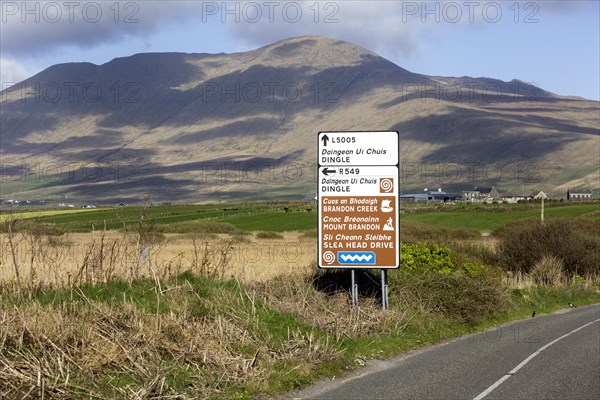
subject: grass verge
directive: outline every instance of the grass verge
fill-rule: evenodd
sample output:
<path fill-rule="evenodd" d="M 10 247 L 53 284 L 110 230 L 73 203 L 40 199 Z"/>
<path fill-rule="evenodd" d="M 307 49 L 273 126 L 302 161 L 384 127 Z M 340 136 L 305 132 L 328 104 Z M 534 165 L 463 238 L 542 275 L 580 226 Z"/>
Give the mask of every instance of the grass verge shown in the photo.
<path fill-rule="evenodd" d="M 600 302 L 598 291 L 585 290 L 581 284 L 555 288 L 536 287 L 510 290 L 503 288 L 493 276 L 468 276 L 457 273 L 447 275 L 390 271 L 390 310 L 382 311 L 378 303 L 377 276 L 365 272 L 359 307 L 351 310 L 347 292 L 347 274 L 338 271 L 330 277 L 331 272 L 282 277 L 265 282 L 244 285 L 235 280 L 223 281 L 204 278 L 187 272 L 166 280 L 143 279 L 132 282 L 114 281 L 99 285 L 35 291 L 24 301 L 6 294 L 0 300 L 0 398 L 170 398 L 191 399 L 196 398 L 237 399 L 267 397 L 303 387 L 320 378 L 334 376 L 363 365 L 370 359 L 385 357 L 516 319 L 528 317 L 534 308 L 538 314 L 548 313 L 567 306 L 569 302 L 581 305 Z"/>

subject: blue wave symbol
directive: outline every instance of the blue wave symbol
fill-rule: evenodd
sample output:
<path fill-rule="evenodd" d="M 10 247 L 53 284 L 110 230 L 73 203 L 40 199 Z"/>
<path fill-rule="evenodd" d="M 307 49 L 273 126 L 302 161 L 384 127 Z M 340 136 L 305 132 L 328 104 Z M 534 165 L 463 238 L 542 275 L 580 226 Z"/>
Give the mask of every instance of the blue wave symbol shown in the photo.
<path fill-rule="evenodd" d="M 364 265 L 364 264 L 368 265 L 375 264 L 376 260 L 375 252 L 337 252 L 338 263 L 343 264 L 359 264 Z"/>

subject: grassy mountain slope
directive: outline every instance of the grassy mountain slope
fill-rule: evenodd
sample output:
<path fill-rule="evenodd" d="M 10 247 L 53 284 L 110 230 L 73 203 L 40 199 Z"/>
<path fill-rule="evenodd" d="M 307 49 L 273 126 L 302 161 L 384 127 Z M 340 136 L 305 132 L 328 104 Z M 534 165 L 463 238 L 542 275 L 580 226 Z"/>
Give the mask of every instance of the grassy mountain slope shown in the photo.
<path fill-rule="evenodd" d="M 558 192 L 570 187 L 598 188 L 600 141 L 599 102 L 561 97 L 520 81 L 504 82 L 488 78 L 457 78 L 431 77 L 410 72 L 369 51 L 349 43 L 318 37 L 302 37 L 282 41 L 250 52 L 229 54 L 190 54 L 176 53 L 142 54 L 117 59 L 100 66 L 87 63 L 58 64 L 2 92 L 0 151 L 6 183 L 0 197 L 49 198 L 66 195 L 84 201 L 95 199 L 136 201 L 148 196 L 157 201 L 201 201 L 237 198 L 272 198 L 297 196 L 315 191 L 316 133 L 323 130 L 399 130 L 401 137 L 401 154 L 404 188 L 438 186 L 455 190 L 476 185 L 495 185 L 507 191 L 524 186 Z"/>

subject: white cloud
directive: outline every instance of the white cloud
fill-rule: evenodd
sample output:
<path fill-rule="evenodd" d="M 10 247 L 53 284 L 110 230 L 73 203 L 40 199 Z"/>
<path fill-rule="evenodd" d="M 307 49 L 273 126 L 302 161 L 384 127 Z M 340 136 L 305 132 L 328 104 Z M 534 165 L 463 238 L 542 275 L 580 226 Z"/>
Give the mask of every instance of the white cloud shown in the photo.
<path fill-rule="evenodd" d="M 0 81 L 1 85 L 0 90 L 5 89 L 11 85 L 18 83 L 24 80 L 32 75 L 38 71 L 26 66 L 22 65 L 17 61 L 13 59 L 5 58 L 0 58 Z"/>
<path fill-rule="evenodd" d="M 419 50 L 422 41 L 438 34 L 442 28 L 469 27 L 485 25 L 496 17 L 497 6 L 501 8 L 502 20 L 512 19 L 514 2 L 506 2 L 482 0 L 473 2 L 453 1 L 308 1 L 277 0 L 273 1 L 76 1 L 10 1 L 2 0 L 2 13 L 0 47 L 5 56 L 33 56 L 55 51 L 59 47 L 75 46 L 86 48 L 147 36 L 168 25 L 194 22 L 201 24 L 210 23 L 225 24 L 242 49 L 262 45 L 288 37 L 315 34 L 351 41 L 387 55 L 408 56 Z M 519 3 L 522 15 L 528 14 L 538 7 L 536 14 L 567 12 L 587 8 L 594 10 L 595 1 L 559 1 L 539 2 L 523 1 Z"/>
<path fill-rule="evenodd" d="M 193 14 L 194 2 L 126 1 L 119 2 L 95 1 L 90 2 L 80 1 L 57 2 L 53 1 L 20 2 L 15 1 L 1 1 L 2 18 L 0 44 L 3 54 L 18 56 L 33 56 L 52 52 L 58 48 L 66 46 L 93 47 L 138 36 L 143 36 L 158 30 L 162 25 L 172 23 Z"/>

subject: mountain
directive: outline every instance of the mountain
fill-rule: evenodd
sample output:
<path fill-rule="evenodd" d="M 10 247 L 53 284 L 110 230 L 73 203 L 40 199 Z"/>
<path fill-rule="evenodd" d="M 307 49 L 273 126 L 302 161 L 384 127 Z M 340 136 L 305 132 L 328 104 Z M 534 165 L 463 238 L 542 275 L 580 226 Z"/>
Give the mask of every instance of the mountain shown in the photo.
<path fill-rule="evenodd" d="M 399 130 L 403 189 L 438 187 L 453 190 L 495 185 L 501 192 L 539 189 L 560 194 L 568 188 L 600 188 L 600 102 L 559 96 L 518 80 L 506 82 L 490 78 L 456 78 L 428 76 L 410 72 L 370 51 L 350 43 L 319 37 L 300 37 L 278 42 L 249 52 L 228 54 L 151 53 L 115 59 L 105 64 L 75 63 L 55 65 L 0 93 L 0 149 L 3 183 L 1 196 L 26 199 L 67 197 L 87 201 L 183 201 L 192 202 L 260 198 L 293 198 L 316 192 L 316 166 L 317 132 L 327 130 Z"/>

